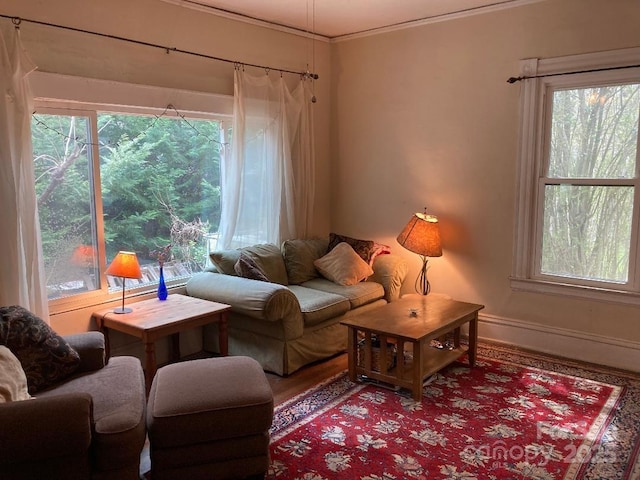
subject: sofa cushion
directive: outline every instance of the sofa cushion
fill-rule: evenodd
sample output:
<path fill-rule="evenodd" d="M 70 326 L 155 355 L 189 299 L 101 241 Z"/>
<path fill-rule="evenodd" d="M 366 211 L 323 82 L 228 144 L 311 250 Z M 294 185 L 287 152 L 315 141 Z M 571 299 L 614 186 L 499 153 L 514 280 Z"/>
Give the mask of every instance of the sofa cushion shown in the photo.
<path fill-rule="evenodd" d="M 16 306 L 0 307 L 0 344 L 7 346 L 19 360 L 26 374 L 29 392 L 32 394 L 42 389 L 55 384 L 69 376 L 77 370 L 81 362 L 79 355 L 62 337 L 58 335 L 39 317 L 20 306 Z"/>
<path fill-rule="evenodd" d="M 286 269 L 280 248 L 273 244 L 260 244 L 244 248 L 242 252 L 250 258 L 262 271 L 270 282 L 285 285 L 289 284 Z"/>
<path fill-rule="evenodd" d="M 356 253 L 350 245 L 345 242 L 341 242 L 327 254 L 314 262 L 316 267 L 324 277 L 340 285 L 354 285 L 370 276 L 373 272 L 372 268 Z"/>
<path fill-rule="evenodd" d="M 296 285 L 288 286 L 298 300 L 302 314 L 305 326 L 312 326 L 320 323 L 324 321 L 341 315 L 347 312 L 350 308 L 350 303 L 348 299 L 343 296 L 332 293 L 316 290 Z"/>
<path fill-rule="evenodd" d="M 232 250 L 223 250 L 215 251 L 210 253 L 210 260 L 219 272 L 229 275 L 238 276 L 235 270 L 235 266 L 240 257 L 242 250 L 240 249 L 234 249 Z"/>
<path fill-rule="evenodd" d="M 323 278 L 316 278 L 302 284 L 303 287 L 310 288 L 319 291 L 336 294 L 344 297 L 348 299 L 352 309 L 356 308 L 383 298 L 385 294 L 383 286 L 376 282 L 368 281 L 349 286 L 342 286 Z"/>
<path fill-rule="evenodd" d="M 343 235 L 341 235 L 334 233 L 330 233 L 327 253 L 334 249 L 339 244 L 343 242 L 349 244 L 358 255 L 367 263 L 369 263 L 375 246 L 375 241 L 357 239 Z"/>
<path fill-rule="evenodd" d="M 262 281 L 269 281 L 268 277 L 255 260 L 244 252 L 243 251 L 234 267 L 234 269 L 237 275 L 246 278 Z"/>
<path fill-rule="evenodd" d="M 0 345 L 0 403 L 31 399 L 27 389 L 27 381 L 25 373 L 18 359 L 6 346 Z"/>
<path fill-rule="evenodd" d="M 313 262 L 326 254 L 328 246 L 328 238 L 315 238 L 313 239 L 294 239 L 283 242 L 281 249 L 287 272 L 289 284 L 300 284 L 319 276 L 319 274 Z"/>

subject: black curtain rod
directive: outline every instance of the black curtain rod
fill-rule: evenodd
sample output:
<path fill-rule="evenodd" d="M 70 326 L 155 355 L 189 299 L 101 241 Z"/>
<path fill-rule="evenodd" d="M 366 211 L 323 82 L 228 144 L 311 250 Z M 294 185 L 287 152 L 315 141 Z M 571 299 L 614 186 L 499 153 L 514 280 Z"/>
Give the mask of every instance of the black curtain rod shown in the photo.
<path fill-rule="evenodd" d="M 640 67 L 640 63 L 635 65 L 631 65 L 612 67 L 606 67 L 586 70 L 555 73 L 538 75 L 530 76 L 510 77 L 506 82 L 512 84 L 523 80 L 530 79 L 549 77 L 565 75 L 569 75 L 586 73 L 590 73 L 604 71 L 626 69 L 632 68 L 636 68 Z"/>
<path fill-rule="evenodd" d="M 101 33 L 83 29 L 25 18 L 0 14 L 0 17 L 10 19 L 17 29 L 22 22 L 26 22 L 51 27 L 107 38 L 118 40 L 140 45 L 161 49 L 167 53 L 174 52 L 233 64 L 237 66 L 249 66 L 263 69 L 267 71 L 273 70 L 278 72 L 299 75 L 316 80 L 320 77 L 317 73 L 295 71 L 236 61 L 191 51 L 181 49 L 174 47 L 169 47 L 153 43 L 128 38 L 115 35 Z"/>

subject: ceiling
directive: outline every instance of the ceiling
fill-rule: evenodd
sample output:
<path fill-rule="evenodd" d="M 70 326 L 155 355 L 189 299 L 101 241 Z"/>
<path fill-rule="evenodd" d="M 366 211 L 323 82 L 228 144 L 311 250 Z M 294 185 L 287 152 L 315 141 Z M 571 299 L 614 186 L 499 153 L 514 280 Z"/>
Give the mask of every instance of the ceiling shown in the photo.
<path fill-rule="evenodd" d="M 404 24 L 425 21 L 431 21 L 452 15 L 465 15 L 477 13 L 491 9 L 512 7 L 541 0 L 177 0 L 164 0 L 182 5 L 210 9 L 211 13 L 244 17 L 248 21 L 262 21 L 272 23 L 276 27 L 286 27 L 317 34 L 328 38 L 367 33 L 387 27 L 398 27 Z"/>

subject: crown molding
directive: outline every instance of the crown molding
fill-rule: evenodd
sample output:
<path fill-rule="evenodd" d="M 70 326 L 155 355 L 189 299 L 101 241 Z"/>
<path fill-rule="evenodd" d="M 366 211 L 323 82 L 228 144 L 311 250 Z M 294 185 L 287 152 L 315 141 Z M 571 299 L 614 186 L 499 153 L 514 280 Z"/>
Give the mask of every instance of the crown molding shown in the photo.
<path fill-rule="evenodd" d="M 161 0 L 163 2 L 190 9 L 229 19 L 287 33 L 328 43 L 331 39 L 329 37 L 317 34 L 307 31 L 299 29 L 276 23 L 270 22 L 220 9 L 206 5 L 201 4 L 194 0 Z"/>
<path fill-rule="evenodd" d="M 550 0 L 510 0 L 512 1 L 502 2 L 491 5 L 473 8 L 458 12 L 448 13 L 388 26 L 372 29 L 366 31 L 343 35 L 331 38 L 331 43 L 336 43 L 401 30 L 426 25 L 459 19 L 518 7 Z"/>
<path fill-rule="evenodd" d="M 324 36 L 300 29 L 239 14 L 202 4 L 195 0 L 161 0 L 163 2 L 233 20 L 312 39 L 323 42 L 336 43 L 405 29 L 479 15 L 551 0 L 512 0 L 450 13 L 404 22 L 396 24 L 333 37 Z"/>

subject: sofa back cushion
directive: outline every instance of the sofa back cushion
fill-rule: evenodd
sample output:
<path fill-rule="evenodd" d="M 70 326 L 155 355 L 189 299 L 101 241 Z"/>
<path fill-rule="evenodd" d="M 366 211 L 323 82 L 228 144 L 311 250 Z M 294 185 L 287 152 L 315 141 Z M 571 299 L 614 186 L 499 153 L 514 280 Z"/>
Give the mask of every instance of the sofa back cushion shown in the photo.
<path fill-rule="evenodd" d="M 264 280 L 262 278 L 257 278 L 252 274 L 259 270 L 266 280 L 270 282 L 285 285 L 289 284 L 287 273 L 281 251 L 275 244 L 259 244 L 238 249 L 214 251 L 210 255 L 211 261 L 219 272 L 227 275 L 240 276 L 247 278 Z M 246 267 L 250 265 L 250 270 Z"/>
<path fill-rule="evenodd" d="M 279 247 L 273 244 L 260 244 L 247 247 L 242 249 L 242 253 L 248 257 L 266 277 L 269 282 L 276 283 L 283 285 L 288 285 L 288 279 L 284 261 Z"/>
<path fill-rule="evenodd" d="M 328 238 L 315 238 L 313 239 L 293 239 L 284 241 L 281 248 L 284 261 L 288 276 L 289 284 L 297 285 L 318 277 L 319 273 L 314 265 L 314 261 L 325 255 L 328 247 Z"/>
<path fill-rule="evenodd" d="M 210 260 L 216 268 L 218 272 L 228 275 L 238 276 L 235 270 L 235 266 L 239 259 L 242 249 L 233 249 L 231 250 L 223 250 L 215 251 L 210 253 Z"/>

